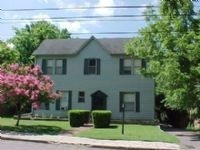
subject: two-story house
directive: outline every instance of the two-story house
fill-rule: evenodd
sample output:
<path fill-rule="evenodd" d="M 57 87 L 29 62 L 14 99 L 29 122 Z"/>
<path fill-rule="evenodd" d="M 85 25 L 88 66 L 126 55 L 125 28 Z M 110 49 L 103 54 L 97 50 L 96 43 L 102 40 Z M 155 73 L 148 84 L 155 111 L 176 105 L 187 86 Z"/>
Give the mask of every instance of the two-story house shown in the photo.
<path fill-rule="evenodd" d="M 153 79 L 145 78 L 138 74 L 137 70 L 145 65 L 144 61 L 136 58 L 131 58 L 126 55 L 124 51 L 124 44 L 130 39 L 122 38 L 109 38 L 97 39 L 93 36 L 89 39 L 58 39 L 44 40 L 34 53 L 36 57 L 36 63 L 41 65 L 44 74 L 50 75 L 55 83 L 55 90 L 61 91 L 63 93 L 61 98 L 52 103 L 47 103 L 42 105 L 41 109 L 33 111 L 34 113 L 43 116 L 66 117 L 66 110 L 73 109 L 82 109 L 93 110 L 106 109 L 112 111 L 112 119 L 120 119 L 122 115 L 122 104 L 125 104 L 125 115 L 126 119 L 145 120 L 154 120 L 154 83 Z"/>

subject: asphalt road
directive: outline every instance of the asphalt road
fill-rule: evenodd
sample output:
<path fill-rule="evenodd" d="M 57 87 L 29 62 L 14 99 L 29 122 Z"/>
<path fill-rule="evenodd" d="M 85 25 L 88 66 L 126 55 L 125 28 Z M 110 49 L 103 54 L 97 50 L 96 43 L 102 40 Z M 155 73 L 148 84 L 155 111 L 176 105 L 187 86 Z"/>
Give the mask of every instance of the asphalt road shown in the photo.
<path fill-rule="evenodd" d="M 59 144 L 51 143 L 53 144 L 38 143 L 30 142 L 16 141 L 4 140 L 0 140 L 0 150 L 110 150 L 112 149 L 98 148 L 93 148 L 85 146 L 79 145 L 71 145 L 63 144 Z"/>
<path fill-rule="evenodd" d="M 192 132 L 184 130 L 176 129 L 171 129 L 167 131 L 167 132 L 176 136 L 177 136 L 177 137 L 180 141 L 181 150 L 200 150 L 200 132 Z"/>

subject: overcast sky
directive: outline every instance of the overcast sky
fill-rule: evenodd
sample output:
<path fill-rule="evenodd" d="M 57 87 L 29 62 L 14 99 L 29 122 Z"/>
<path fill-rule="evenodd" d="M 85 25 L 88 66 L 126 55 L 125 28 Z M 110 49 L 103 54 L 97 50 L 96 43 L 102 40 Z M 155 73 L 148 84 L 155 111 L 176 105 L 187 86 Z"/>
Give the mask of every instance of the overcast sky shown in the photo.
<path fill-rule="evenodd" d="M 32 18 L 39 18 L 47 20 L 55 24 L 60 28 L 68 28 L 69 32 L 76 33 L 80 33 L 103 32 L 134 32 L 141 28 L 145 26 L 144 18 L 138 18 L 134 17 L 133 20 L 140 20 L 138 21 L 119 21 L 111 22 L 95 21 L 81 22 L 77 21 L 71 22 L 64 20 L 61 22 L 56 22 L 50 18 L 53 17 L 63 17 L 86 16 L 90 16 L 97 15 L 95 16 L 116 15 L 137 15 L 142 14 L 145 8 L 123 9 L 111 9 L 106 8 L 102 9 L 78 10 L 68 10 L 46 11 L 28 11 L 20 12 L 4 11 L 0 11 L 0 17 L 4 19 Z M 79 7 L 114 6 L 119 6 L 136 5 L 143 6 L 152 4 L 153 5 L 158 5 L 158 0 L 1 0 L 0 5 L 1 9 L 8 9 L 31 8 L 62 8 Z M 15 21 L 13 23 L 9 23 L 4 20 L 1 20 L 0 29 L 0 37 L 2 41 L 8 39 L 14 35 L 13 27 L 21 28 L 27 23 L 31 23 L 28 21 L 24 21 L 20 23 Z M 128 34 L 126 35 L 94 35 L 97 37 L 131 37 L 136 36 Z M 75 35 L 72 37 L 86 38 L 91 37 L 91 33 L 86 35 Z M 113 19 L 118 19 L 117 17 Z M 126 17 L 122 19 L 127 19 Z"/>

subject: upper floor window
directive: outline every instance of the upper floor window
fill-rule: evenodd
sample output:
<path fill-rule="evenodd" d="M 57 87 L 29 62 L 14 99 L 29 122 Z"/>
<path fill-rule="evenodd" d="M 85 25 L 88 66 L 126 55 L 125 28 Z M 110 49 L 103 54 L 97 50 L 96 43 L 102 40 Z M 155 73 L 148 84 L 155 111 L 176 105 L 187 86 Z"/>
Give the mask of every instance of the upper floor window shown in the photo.
<path fill-rule="evenodd" d="M 120 110 L 121 112 L 124 106 L 125 111 L 130 111 L 139 112 L 140 110 L 140 93 L 138 92 L 120 92 Z"/>
<path fill-rule="evenodd" d="M 56 59 L 55 64 L 55 74 L 66 74 L 66 59 Z"/>
<path fill-rule="evenodd" d="M 42 62 L 42 69 L 44 74 L 48 74 L 50 75 L 54 73 L 54 68 L 55 70 L 55 74 L 66 74 L 66 59 L 55 59 L 57 60 L 51 59 L 43 59 Z"/>
<path fill-rule="evenodd" d="M 100 59 L 96 59 L 92 58 L 93 59 L 85 59 L 84 62 L 84 74 L 98 74 L 96 75 L 100 74 Z"/>
<path fill-rule="evenodd" d="M 54 64 L 52 59 L 46 59 L 45 62 L 43 60 L 43 65 L 45 66 L 42 66 L 43 72 L 46 74 L 53 74 L 53 64 Z M 44 67 L 45 67 L 45 68 L 44 69 Z"/>
<path fill-rule="evenodd" d="M 130 59 L 125 59 L 123 60 L 123 64 L 122 68 L 123 66 L 122 70 L 123 68 L 123 73 L 126 74 L 131 74 L 132 72 L 132 66 L 133 68 L 132 60 Z"/>
<path fill-rule="evenodd" d="M 137 73 L 138 70 L 142 68 L 140 67 L 145 67 L 145 63 L 144 60 L 138 59 L 134 59 L 127 58 L 123 59 L 120 59 L 120 74 L 123 75 L 129 75 Z"/>

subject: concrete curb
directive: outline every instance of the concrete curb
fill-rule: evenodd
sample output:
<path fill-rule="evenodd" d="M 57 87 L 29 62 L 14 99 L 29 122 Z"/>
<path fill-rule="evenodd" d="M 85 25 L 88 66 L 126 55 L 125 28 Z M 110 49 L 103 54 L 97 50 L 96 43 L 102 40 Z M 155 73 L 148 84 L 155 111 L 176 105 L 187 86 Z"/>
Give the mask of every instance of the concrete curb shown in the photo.
<path fill-rule="evenodd" d="M 180 146 L 176 144 L 163 143 L 159 142 L 150 142 L 134 141 L 127 141 L 126 140 L 127 145 L 123 144 L 119 144 L 120 142 L 124 143 L 125 141 L 122 141 L 118 140 L 117 142 L 115 141 L 114 140 L 112 145 L 111 142 L 106 142 L 110 140 L 97 140 L 84 138 L 80 138 L 65 136 L 66 137 L 69 139 L 72 138 L 72 140 L 59 140 L 45 139 L 37 138 L 37 136 L 28 136 L 26 138 L 26 134 L 25 136 L 12 135 L 8 135 L 0 134 L 0 139 L 3 140 L 8 140 L 23 141 L 27 142 L 46 143 L 56 143 L 65 144 L 76 145 L 80 145 L 92 147 L 97 148 L 103 148 L 120 149 L 139 150 L 180 150 Z M 140 144 L 132 144 L 133 142 L 138 143 L 136 142 L 140 142 Z M 159 146 L 159 144 L 167 144 L 166 148 L 165 145 Z M 75 141 L 78 139 L 80 139 L 80 141 Z M 64 138 L 64 136 L 61 137 L 62 138 Z M 152 145 L 152 144 L 155 144 L 153 146 Z M 56 137 L 55 135 L 54 138 Z M 147 145 L 150 144 L 149 146 Z M 58 135 L 59 138 L 58 139 L 60 138 Z M 131 144 L 128 144 L 129 143 Z"/>

